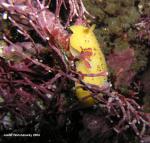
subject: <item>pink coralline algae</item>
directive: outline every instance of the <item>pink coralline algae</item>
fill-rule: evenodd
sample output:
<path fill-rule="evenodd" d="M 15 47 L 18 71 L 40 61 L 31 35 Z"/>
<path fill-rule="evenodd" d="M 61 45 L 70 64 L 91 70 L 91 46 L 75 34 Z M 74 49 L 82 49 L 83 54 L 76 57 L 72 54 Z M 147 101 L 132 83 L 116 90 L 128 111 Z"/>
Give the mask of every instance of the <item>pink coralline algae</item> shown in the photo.
<path fill-rule="evenodd" d="M 12 26 L 16 28 L 18 34 L 23 35 L 22 40 L 24 42 L 13 42 L 11 36 L 6 33 L 3 34 L 3 38 L 7 43 L 9 45 L 1 47 L 0 70 L 0 90 L 2 98 L 4 101 L 1 105 L 3 109 L 9 111 L 13 114 L 24 118 L 30 116 L 34 116 L 34 112 L 40 112 L 39 108 L 44 109 L 49 109 L 51 102 L 55 102 L 58 111 L 62 111 L 62 106 L 65 101 L 60 100 L 61 94 L 65 94 L 63 92 L 69 89 L 70 85 L 68 84 L 69 80 L 77 81 L 78 74 L 73 70 L 73 65 L 71 60 L 68 60 L 69 56 L 69 34 L 66 28 L 75 17 L 78 17 L 85 20 L 85 14 L 88 14 L 81 0 L 78 1 L 74 0 L 66 0 L 68 1 L 58 0 L 56 2 L 56 7 L 55 11 L 49 10 L 49 7 L 52 2 L 43 0 L 43 1 L 36 0 L 30 1 L 31 0 L 23 1 L 11 1 L 1 0 L 0 6 L 0 10 L 3 14 L 2 16 L 4 20 L 8 20 L 11 22 Z M 67 11 L 68 16 L 67 21 L 62 22 L 60 19 L 60 10 L 63 5 Z M 34 39 L 33 32 L 36 36 Z M 33 112 L 30 111 L 32 107 Z"/>
<path fill-rule="evenodd" d="M 135 73 L 132 69 L 132 65 L 134 62 L 134 50 L 130 48 L 124 50 L 119 52 L 115 52 L 109 55 L 108 58 L 108 64 L 113 71 L 114 71 L 115 79 L 116 77 L 115 86 L 117 87 L 121 85 L 130 85 L 131 82 L 133 77 L 134 77 Z"/>
<path fill-rule="evenodd" d="M 23 39 L 17 41 L 13 36 L 3 32 L 3 38 L 7 43 L 8 45 L 3 47 L 0 59 L 0 95 L 4 101 L 0 103 L 0 106 L 3 111 L 11 112 L 16 118 L 19 117 L 24 121 L 28 116 L 28 119 L 42 113 L 49 116 L 54 115 L 54 119 L 72 111 L 79 104 L 77 100 L 73 100 L 74 86 L 75 82 L 81 83 L 85 90 L 91 91 L 91 96 L 97 101 L 97 105 L 95 105 L 98 109 L 103 110 L 107 114 L 105 119 L 111 122 L 117 118 L 115 125 L 112 125 L 112 129 L 119 134 L 122 133 L 130 127 L 141 140 L 149 124 L 149 119 L 138 104 L 132 98 L 128 98 L 109 86 L 106 88 L 101 88 L 83 82 L 81 74 L 76 72 L 74 63 L 76 59 L 74 59 L 70 56 L 69 45 L 69 32 L 65 29 L 72 23 L 81 23 L 86 20 L 86 15 L 90 15 L 86 10 L 83 4 L 82 0 L 58 0 L 54 1 L 56 6 L 55 10 L 50 10 L 49 8 L 53 1 L 49 0 L 29 0 L 25 1 L 13 0 L 15 1 L 7 0 L 0 0 L 0 10 L 3 14 L 3 20 L 9 20 L 11 26 L 16 28 L 17 34 L 23 35 Z M 129 85 L 134 74 L 131 67 L 134 61 L 134 51 L 129 48 L 122 52 L 112 53 L 108 58 L 108 63 L 115 73 L 116 77 L 116 87 L 123 83 Z M 85 124 L 92 131 L 97 133 L 102 127 L 98 125 L 104 119 L 99 119 L 99 117 L 90 115 L 88 118 L 84 118 Z M 61 17 L 61 10 L 63 6 L 67 12 L 67 20 Z M 68 99 L 72 104 L 67 103 Z M 3 112 L 3 117 L 6 115 Z"/>
<path fill-rule="evenodd" d="M 142 40 L 148 40 L 148 44 L 150 45 L 150 15 L 146 15 L 142 16 L 137 24 L 135 24 L 137 31 L 138 29 L 137 36 L 138 37 Z"/>

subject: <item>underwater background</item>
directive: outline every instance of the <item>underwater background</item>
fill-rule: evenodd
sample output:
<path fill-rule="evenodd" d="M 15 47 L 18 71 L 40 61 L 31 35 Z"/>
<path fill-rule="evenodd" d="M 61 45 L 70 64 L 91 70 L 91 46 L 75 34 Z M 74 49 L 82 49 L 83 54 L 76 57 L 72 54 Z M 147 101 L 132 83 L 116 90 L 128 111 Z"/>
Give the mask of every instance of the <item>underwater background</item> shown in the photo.
<path fill-rule="evenodd" d="M 66 143 L 150 143 L 150 0 L 52 0 L 0 0 L 0 142 L 33 142 Z M 95 35 L 104 54 L 108 69 L 108 80 L 103 89 L 83 82 L 83 75 L 76 70 L 76 63 L 81 57 L 77 58 L 72 56 L 70 50 L 70 36 L 73 32 L 68 28 L 73 25 L 83 25 L 89 27 L 96 24 L 94 31 Z M 92 92 L 92 97 L 96 102 L 92 106 L 88 106 L 78 100 L 75 93 L 76 83 L 80 83 L 83 89 Z"/>

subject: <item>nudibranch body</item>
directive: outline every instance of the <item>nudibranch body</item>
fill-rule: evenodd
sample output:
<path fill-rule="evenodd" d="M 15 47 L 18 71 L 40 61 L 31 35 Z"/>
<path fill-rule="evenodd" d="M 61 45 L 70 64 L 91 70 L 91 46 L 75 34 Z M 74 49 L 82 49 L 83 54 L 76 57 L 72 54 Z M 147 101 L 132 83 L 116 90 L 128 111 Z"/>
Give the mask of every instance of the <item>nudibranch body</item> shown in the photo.
<path fill-rule="evenodd" d="M 100 86 L 104 86 L 107 81 L 107 67 L 105 59 L 103 54 L 100 48 L 100 46 L 93 31 L 95 27 L 93 24 L 93 26 L 89 28 L 81 25 L 73 25 L 75 26 L 71 26 L 70 28 L 73 33 L 70 37 L 70 50 L 72 54 L 74 57 L 78 57 L 80 59 L 75 63 L 76 67 L 76 70 L 82 74 L 83 74 L 83 81 L 86 83 L 96 85 L 102 87 Z M 84 102 L 89 105 L 93 105 L 95 102 L 95 100 L 90 96 L 91 94 L 91 92 L 83 89 L 78 82 L 77 84 L 76 82 L 76 95 L 80 101 Z"/>

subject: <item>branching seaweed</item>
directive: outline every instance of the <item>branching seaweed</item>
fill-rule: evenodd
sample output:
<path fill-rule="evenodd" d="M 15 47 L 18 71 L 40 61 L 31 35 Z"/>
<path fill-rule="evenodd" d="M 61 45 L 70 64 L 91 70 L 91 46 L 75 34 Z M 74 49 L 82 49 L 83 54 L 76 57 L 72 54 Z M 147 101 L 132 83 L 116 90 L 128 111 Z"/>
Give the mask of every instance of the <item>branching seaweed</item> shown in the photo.
<path fill-rule="evenodd" d="M 62 24 L 59 16 L 62 5 L 69 10 L 68 19 L 65 25 L 68 26 L 73 19 L 80 18 L 85 18 L 85 14 L 91 15 L 86 10 L 83 4 L 82 0 L 66 0 L 68 1 L 60 0 L 56 0 L 56 9 L 54 13 L 49 10 L 49 5 L 51 4 L 51 0 L 48 1 L 44 0 L 41 1 L 37 0 L 31 1 L 29 0 L 21 2 L 13 1 L 7 1 L 3 0 L 0 4 L 0 9 L 3 14 L 4 20 L 7 16 L 8 19 L 17 30 L 17 32 L 24 36 L 24 42 L 12 42 L 13 38 L 4 33 L 3 38 L 9 45 L 3 47 L 0 60 L 0 95 L 3 100 L 0 104 L 1 111 L 8 111 L 21 118 L 31 117 L 41 112 L 47 112 L 47 114 L 51 113 L 52 111 L 58 113 L 63 113 L 72 111 L 75 106 L 67 104 L 67 108 L 64 107 L 66 100 L 62 98 L 66 91 L 70 88 L 69 92 L 71 92 L 70 83 L 79 82 L 83 88 L 92 92 L 92 97 L 95 98 L 97 107 L 103 110 L 108 114 L 105 117 L 108 121 L 116 123 L 112 127 L 118 134 L 122 133 L 129 128 L 133 129 L 134 133 L 141 139 L 145 134 L 147 127 L 149 127 L 149 117 L 143 112 L 141 108 L 132 97 L 126 97 L 114 89 L 109 84 L 102 87 L 95 86 L 83 82 L 81 74 L 76 72 L 73 58 L 71 56 L 69 50 L 69 33 Z M 34 32 L 39 41 L 37 42 L 33 35 Z M 75 105 L 79 104 L 75 100 Z M 71 99 L 73 95 L 69 94 Z M 2 121 L 4 116 L 0 117 Z"/>

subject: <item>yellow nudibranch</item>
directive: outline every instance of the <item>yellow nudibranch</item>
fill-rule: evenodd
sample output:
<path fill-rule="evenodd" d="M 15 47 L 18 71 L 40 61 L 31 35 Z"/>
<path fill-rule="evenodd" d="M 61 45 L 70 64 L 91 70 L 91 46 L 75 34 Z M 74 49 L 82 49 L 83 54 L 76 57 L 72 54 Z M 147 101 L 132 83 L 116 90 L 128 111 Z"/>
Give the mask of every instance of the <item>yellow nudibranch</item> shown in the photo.
<path fill-rule="evenodd" d="M 75 26 L 71 26 L 70 29 L 73 33 L 72 34 L 70 37 L 70 50 L 71 54 L 75 57 L 77 57 L 80 59 L 75 63 L 76 67 L 76 70 L 84 75 L 83 77 L 83 81 L 86 83 L 96 85 L 101 87 L 104 86 L 107 81 L 107 74 L 102 75 L 104 74 L 102 73 L 107 73 L 107 67 L 105 59 L 103 54 L 100 48 L 100 46 L 93 31 L 95 27 L 95 25 L 94 25 L 89 28 L 82 25 L 73 25 Z M 88 105 L 93 105 L 95 102 L 94 98 L 93 98 L 90 96 L 91 92 L 83 89 L 79 83 L 76 83 L 75 87 L 76 91 L 76 95 L 80 101 L 85 103 Z M 90 75 L 96 75 L 94 76 L 88 76 Z"/>

